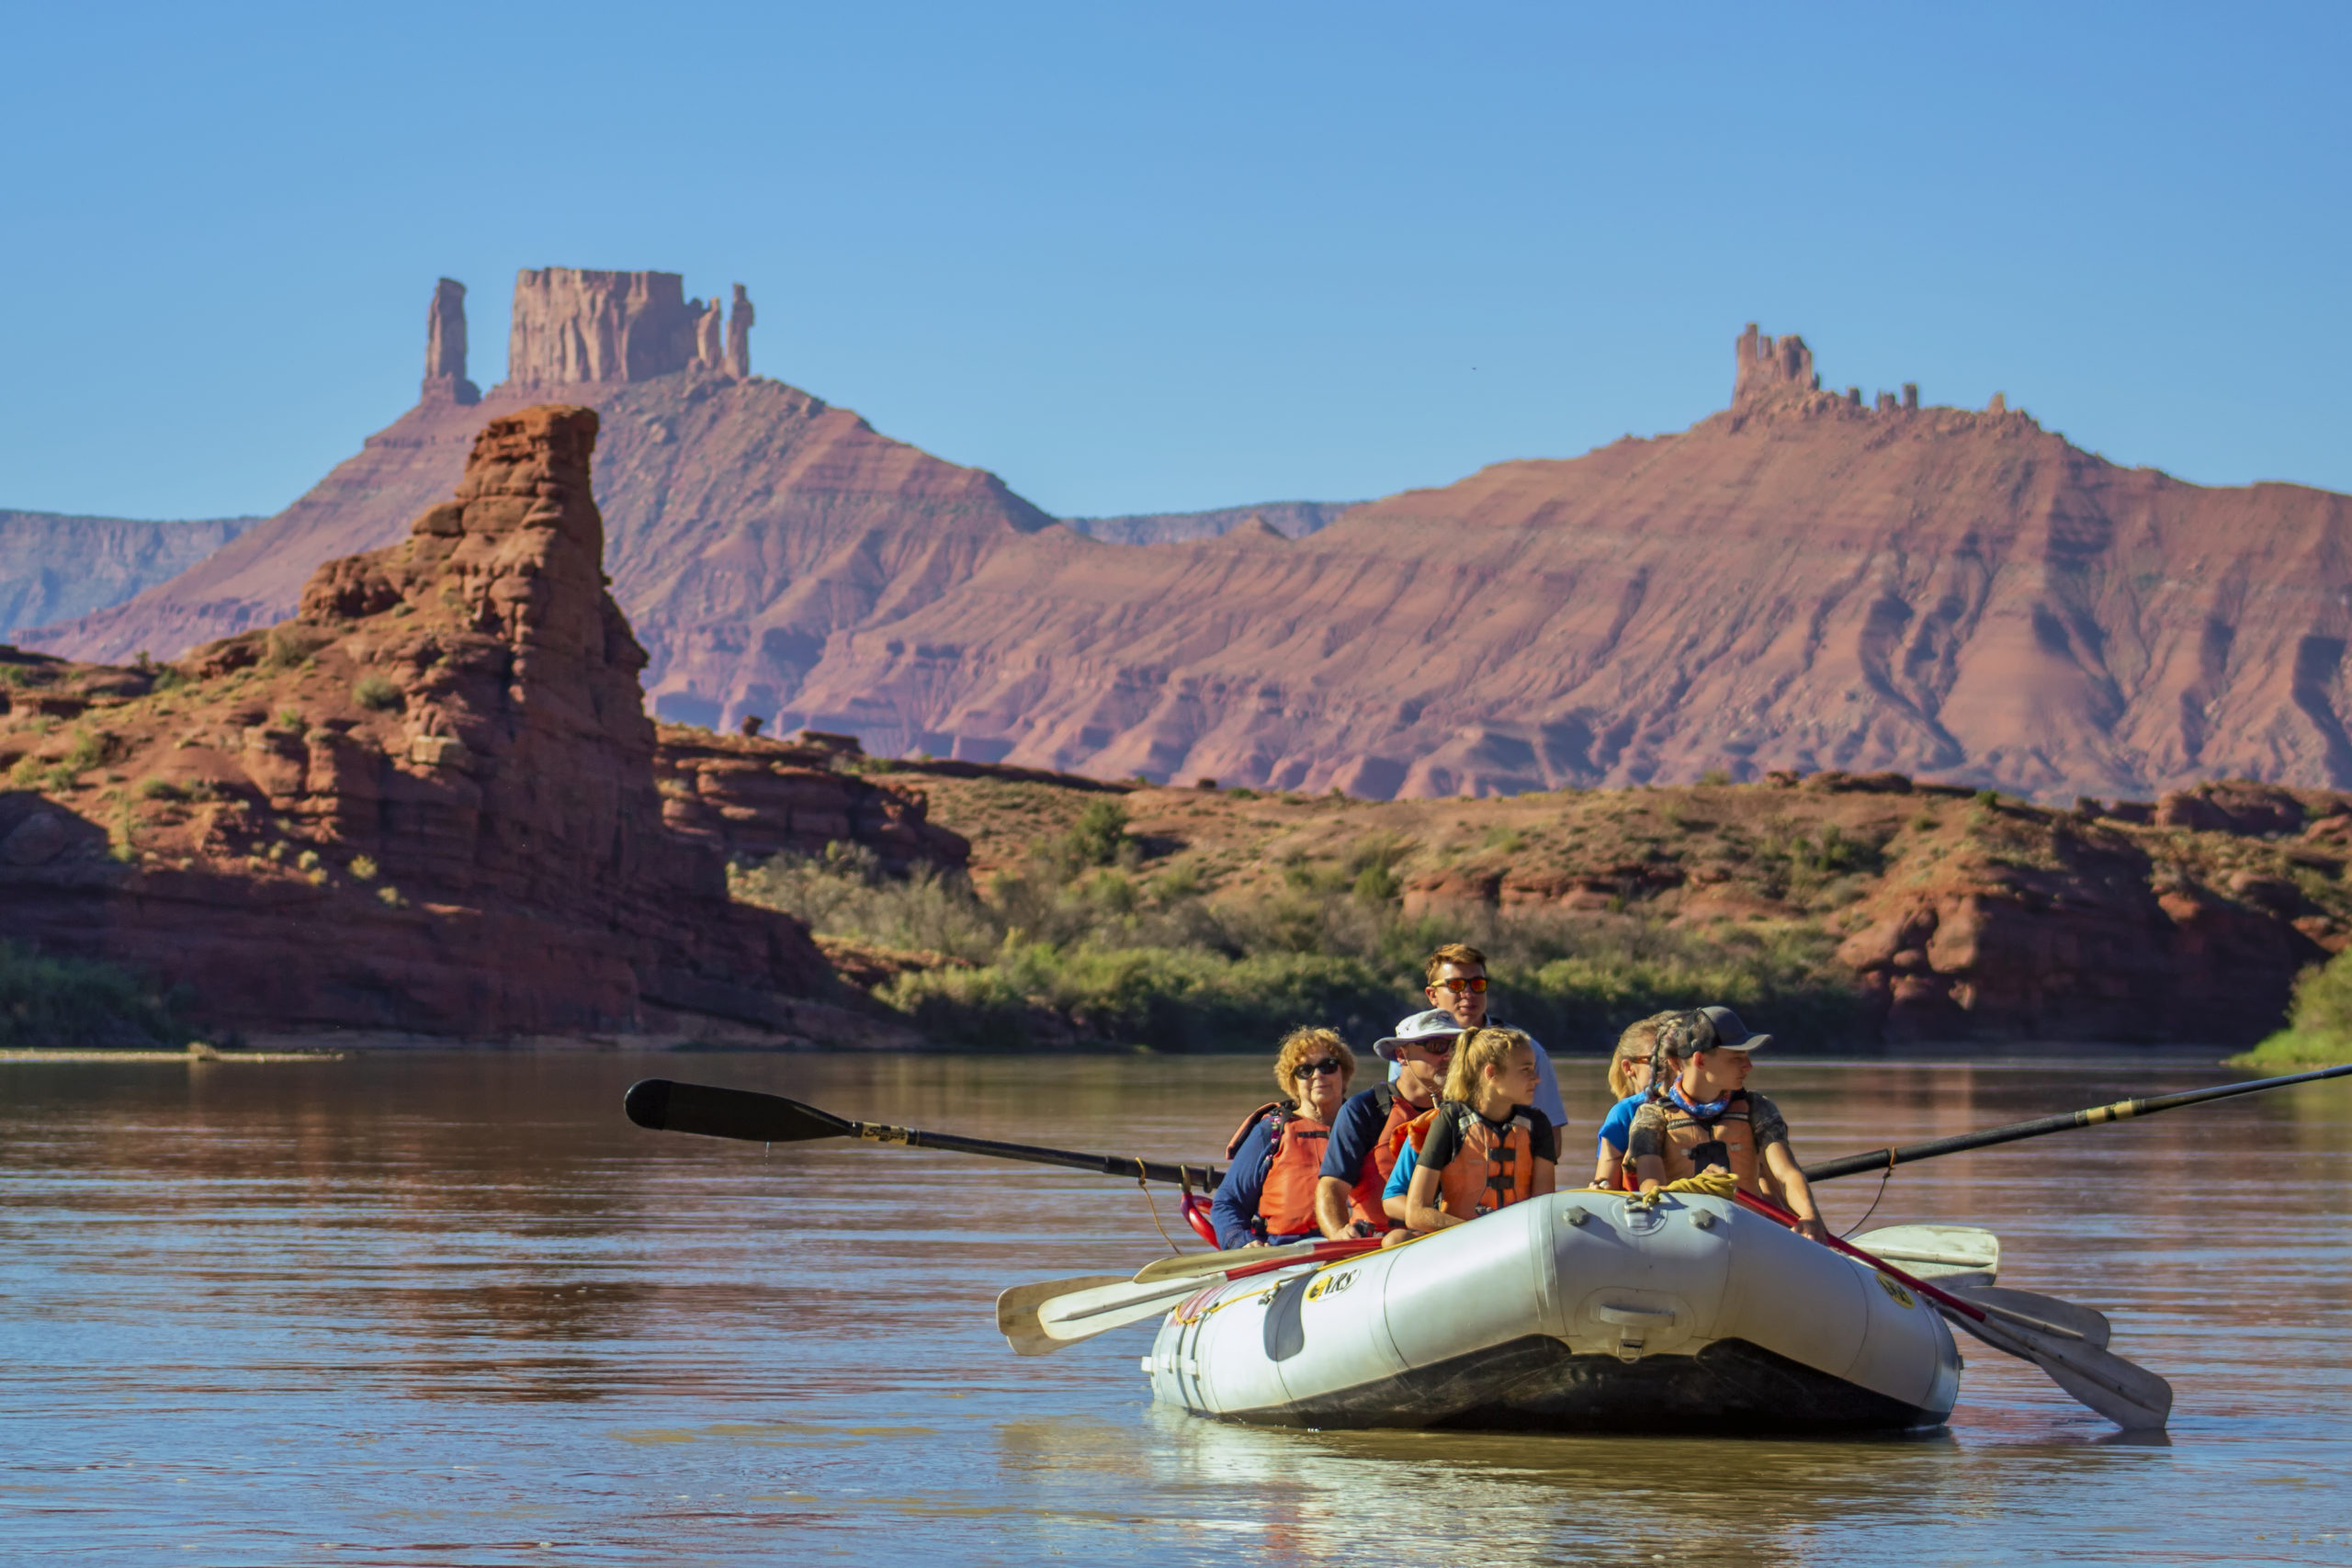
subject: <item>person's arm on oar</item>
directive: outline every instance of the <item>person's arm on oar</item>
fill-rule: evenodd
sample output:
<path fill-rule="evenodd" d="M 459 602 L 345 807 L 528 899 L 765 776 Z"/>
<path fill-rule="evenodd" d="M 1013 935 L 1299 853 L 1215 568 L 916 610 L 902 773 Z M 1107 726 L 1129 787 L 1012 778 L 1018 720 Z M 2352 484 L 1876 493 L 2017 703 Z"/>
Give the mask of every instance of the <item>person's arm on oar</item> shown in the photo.
<path fill-rule="evenodd" d="M 1784 1117 L 1768 1097 L 1750 1092 L 1751 1133 L 1760 1151 L 1764 1185 L 1797 1220 L 1795 1229 L 1809 1239 L 1825 1242 L 1826 1234 L 1804 1174 L 1793 1157 Z"/>

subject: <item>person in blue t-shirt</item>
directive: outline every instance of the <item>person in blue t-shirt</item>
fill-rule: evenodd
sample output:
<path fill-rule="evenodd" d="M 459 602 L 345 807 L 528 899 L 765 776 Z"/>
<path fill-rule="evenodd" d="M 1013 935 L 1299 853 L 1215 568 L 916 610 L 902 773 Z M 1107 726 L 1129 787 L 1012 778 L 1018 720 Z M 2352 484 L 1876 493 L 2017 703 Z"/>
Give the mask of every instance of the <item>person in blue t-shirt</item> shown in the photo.
<path fill-rule="evenodd" d="M 1425 995 L 1432 1007 L 1451 1013 L 1464 1032 L 1490 1025 L 1502 1026 L 1502 1021 L 1490 1018 L 1487 1010 L 1488 979 L 1485 954 L 1464 943 L 1446 943 L 1433 951 L 1427 964 Z M 1549 1119 L 1556 1129 L 1566 1128 L 1567 1118 L 1553 1063 L 1544 1046 L 1530 1036 L 1537 1067 L 1537 1087 L 1532 1107 Z M 1399 1070 L 1392 1065 L 1390 1077 L 1393 1081 Z"/>
<path fill-rule="evenodd" d="M 1680 1016 L 1672 1010 L 1653 1015 L 1627 1027 L 1621 1034 L 1611 1061 L 1608 1084 L 1617 1101 L 1602 1120 L 1597 1136 L 1597 1164 L 1592 1185 L 1605 1189 L 1619 1189 L 1634 1114 L 1647 1097 L 1661 1027 Z M 1679 1059 L 1668 1054 L 1669 1073 L 1679 1070 Z"/>

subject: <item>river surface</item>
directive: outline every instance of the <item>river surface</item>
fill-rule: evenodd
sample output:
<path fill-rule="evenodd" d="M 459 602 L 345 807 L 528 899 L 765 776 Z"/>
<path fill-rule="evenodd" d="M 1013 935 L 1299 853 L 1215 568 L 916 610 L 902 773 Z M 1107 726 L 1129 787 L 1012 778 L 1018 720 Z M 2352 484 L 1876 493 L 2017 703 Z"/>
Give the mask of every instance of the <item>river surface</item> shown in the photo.
<path fill-rule="evenodd" d="M 993 1329 L 995 1292 L 1024 1280 L 1130 1270 L 1165 1250 L 1136 1187 L 1077 1173 L 869 1145 L 736 1144 L 637 1130 L 619 1113 L 623 1088 L 647 1075 L 767 1089 L 853 1116 L 1019 1141 L 1204 1160 L 1272 1084 L 1258 1060 L 578 1055 L 389 1055 L 301 1066 L 0 1064 L 0 1560 L 223 1564 L 910 1562 L 1657 1563 L 2352 1562 L 2351 1085 L 2315 1085 L 1901 1169 L 1870 1221 L 1984 1223 L 2004 1236 L 2003 1282 L 2097 1304 L 2115 1318 L 2115 1349 L 2172 1379 L 2178 1401 L 2168 1439 L 2122 1441 L 2031 1369 L 1968 1342 L 1960 1410 L 1942 1432 L 1868 1442 L 1321 1433 L 1234 1428 L 1153 1407 L 1136 1364 L 1151 1331 L 1137 1325 L 1043 1359 L 1014 1358 Z M 1757 1082 L 1788 1111 L 1802 1157 L 1819 1157 L 2229 1077 L 2198 1064 L 1862 1065 L 1760 1061 Z M 1604 1107 L 1597 1066 L 1569 1066 L 1577 1149 Z M 1871 1176 L 1825 1185 L 1824 1208 L 1843 1229 L 1880 1194 Z M 1159 1220 L 1193 1247 L 1164 1195 Z"/>

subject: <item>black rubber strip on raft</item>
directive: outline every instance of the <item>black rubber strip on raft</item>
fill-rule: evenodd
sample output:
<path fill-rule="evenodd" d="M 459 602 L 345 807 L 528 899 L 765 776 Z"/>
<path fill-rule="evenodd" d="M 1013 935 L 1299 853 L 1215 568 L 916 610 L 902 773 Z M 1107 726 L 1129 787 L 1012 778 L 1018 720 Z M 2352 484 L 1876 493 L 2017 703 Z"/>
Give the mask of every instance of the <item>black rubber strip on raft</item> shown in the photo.
<path fill-rule="evenodd" d="M 1662 1354 L 1626 1363 L 1611 1356 L 1574 1354 L 1558 1339 L 1535 1334 L 1403 1374 L 1279 1407 L 1229 1414 L 1228 1418 L 1251 1424 L 1345 1428 L 1418 1427 L 1573 1432 L 1808 1435 L 1911 1430 L 1940 1424 L 1939 1417 L 1742 1340 L 1717 1340 L 1694 1356 Z M 1273 1310 L 1269 1307 L 1268 1354 L 1274 1352 Z"/>
<path fill-rule="evenodd" d="M 1263 1318 L 1263 1345 L 1268 1359 L 1278 1362 L 1292 1359 L 1304 1349 L 1303 1305 L 1308 1287 L 1317 1274 L 1312 1269 L 1283 1283 L 1275 1292 Z"/>

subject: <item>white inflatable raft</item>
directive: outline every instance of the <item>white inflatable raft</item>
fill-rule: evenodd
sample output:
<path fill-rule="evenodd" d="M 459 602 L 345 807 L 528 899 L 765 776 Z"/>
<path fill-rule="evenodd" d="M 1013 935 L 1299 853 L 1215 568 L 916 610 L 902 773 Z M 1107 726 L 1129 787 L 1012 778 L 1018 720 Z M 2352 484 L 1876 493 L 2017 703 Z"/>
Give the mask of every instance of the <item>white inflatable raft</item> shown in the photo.
<path fill-rule="evenodd" d="M 1325 1427 L 1440 1427 L 1544 1430 L 1847 1432 L 1928 1427 L 1946 1421 L 1957 1397 L 1961 1359 L 1939 1312 L 1893 1280 L 1715 1197 L 1668 1194 L 1653 1207 L 1617 1194 L 1569 1190 L 1396 1247 L 1330 1264 L 1212 1286 L 1183 1301 L 1163 1322 L 1146 1366 L 1157 1400 L 1193 1412 L 1248 1423 Z"/>

